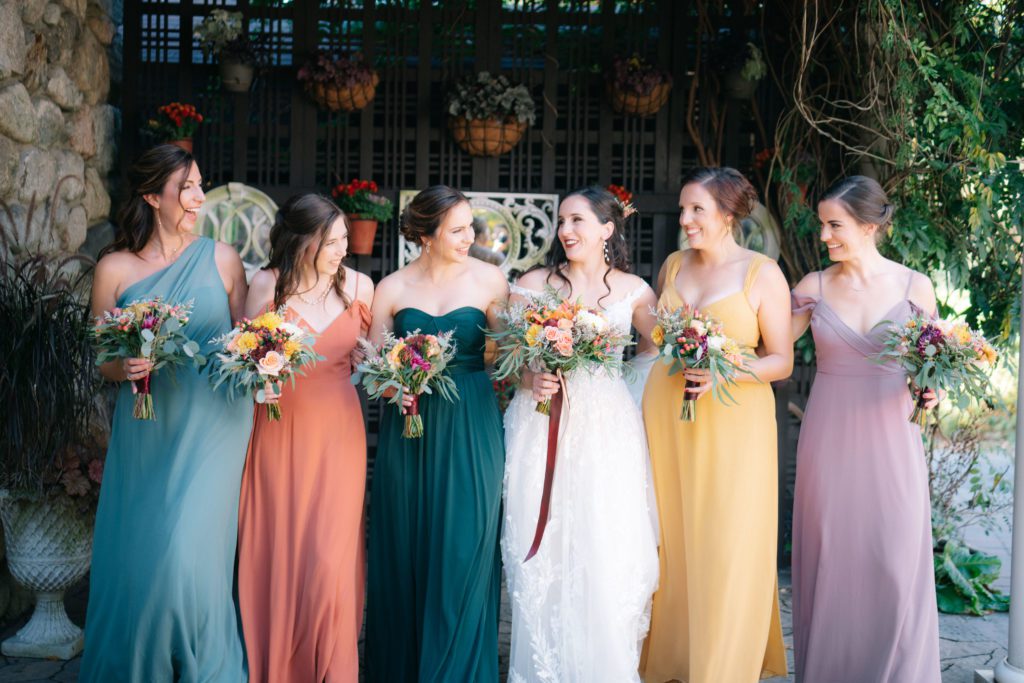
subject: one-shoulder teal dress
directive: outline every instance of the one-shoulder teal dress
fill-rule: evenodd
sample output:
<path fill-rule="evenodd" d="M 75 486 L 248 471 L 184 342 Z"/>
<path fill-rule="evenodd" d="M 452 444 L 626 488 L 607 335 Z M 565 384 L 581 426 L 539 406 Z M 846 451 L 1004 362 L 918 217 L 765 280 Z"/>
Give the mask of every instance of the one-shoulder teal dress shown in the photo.
<path fill-rule="evenodd" d="M 403 308 L 394 316 L 395 334 L 404 336 L 418 329 L 425 334 L 454 330 L 458 354 L 448 369 L 459 391 L 459 399 L 451 403 L 435 395 L 422 396 L 420 406 L 425 431 L 422 439 L 402 439 L 404 419 L 397 408 L 388 404 L 384 409 L 372 484 L 369 517 L 368 583 L 365 657 L 366 679 L 369 683 L 496 683 L 498 679 L 498 612 L 500 592 L 499 540 L 504 459 L 503 429 L 495 394 L 483 363 L 486 317 L 478 308 L 463 307 L 437 317 L 414 308 Z"/>
<path fill-rule="evenodd" d="M 85 650 L 78 680 L 87 683 L 171 683 L 238 683 L 246 679 L 245 657 L 233 588 L 240 483 L 252 420 L 253 402 L 240 399 L 229 403 L 224 391 L 213 391 L 207 373 L 180 366 L 176 371 L 158 371 L 151 381 L 156 421 L 143 421 L 132 418 L 133 398 L 129 382 L 122 383 L 116 406 L 97 514 L 85 634 Z M 173 264 L 126 288 L 117 305 L 158 296 L 171 303 L 195 302 L 186 334 L 210 352 L 210 340 L 232 328 L 228 298 L 214 261 L 215 241 L 201 237 L 188 246 Z"/>

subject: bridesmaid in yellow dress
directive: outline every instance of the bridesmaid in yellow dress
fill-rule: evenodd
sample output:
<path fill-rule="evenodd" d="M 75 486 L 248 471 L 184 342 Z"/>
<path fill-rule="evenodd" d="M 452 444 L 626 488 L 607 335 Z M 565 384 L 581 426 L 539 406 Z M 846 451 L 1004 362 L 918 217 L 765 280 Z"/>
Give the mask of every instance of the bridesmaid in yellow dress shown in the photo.
<path fill-rule="evenodd" d="M 700 397 L 710 389 L 707 372 L 693 369 L 669 377 L 667 365 L 657 363 L 650 373 L 643 402 L 660 522 L 660 585 L 654 596 L 651 627 L 641 666 L 646 683 L 750 683 L 762 677 L 785 675 L 787 669 L 778 607 L 776 569 L 777 499 L 777 446 L 774 396 L 769 382 L 789 376 L 793 365 L 788 284 L 775 261 L 740 246 L 733 237 L 740 220 L 749 214 L 757 198 L 753 187 L 739 172 L 729 168 L 701 168 L 684 177 L 680 198 L 680 223 L 692 248 L 669 255 L 658 276 L 659 306 L 672 310 L 688 303 L 722 321 L 726 334 L 752 350 L 762 343 L 763 356 L 747 364 L 756 377 L 739 377 L 739 386 L 729 390 L 739 404 L 728 406 L 708 397 L 698 401 L 696 422 L 682 422 L 679 417 L 685 378 L 699 384 L 693 393 Z"/>

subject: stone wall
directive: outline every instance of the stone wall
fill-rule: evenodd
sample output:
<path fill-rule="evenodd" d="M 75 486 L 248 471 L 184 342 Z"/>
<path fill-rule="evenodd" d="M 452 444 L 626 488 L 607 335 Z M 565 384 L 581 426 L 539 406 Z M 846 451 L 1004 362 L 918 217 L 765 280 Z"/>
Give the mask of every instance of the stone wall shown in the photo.
<path fill-rule="evenodd" d="M 80 250 L 91 229 L 106 232 L 111 204 L 107 181 L 116 159 L 116 133 L 120 125 L 119 110 L 107 103 L 111 85 L 110 50 L 118 31 L 112 17 L 120 9 L 118 0 L 0 0 L 0 198 L 13 212 L 19 247 L 47 252 Z M 35 196 L 37 205 L 49 206 L 59 178 L 71 176 L 61 187 L 51 226 L 47 220 L 48 211 L 36 210 L 27 227 L 28 207 Z M 0 214 L 0 223 L 10 235 L 9 217 Z"/>

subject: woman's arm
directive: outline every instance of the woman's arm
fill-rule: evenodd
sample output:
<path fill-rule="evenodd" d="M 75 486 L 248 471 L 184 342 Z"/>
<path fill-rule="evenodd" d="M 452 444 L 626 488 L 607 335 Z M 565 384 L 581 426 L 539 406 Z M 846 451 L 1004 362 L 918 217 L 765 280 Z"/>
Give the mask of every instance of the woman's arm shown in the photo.
<path fill-rule="evenodd" d="M 243 309 L 244 317 L 252 319 L 261 314 L 268 306 L 273 304 L 277 278 L 273 271 L 264 269 L 255 273 L 249 286 Z"/>
<path fill-rule="evenodd" d="M 737 376 L 738 381 L 751 381 L 770 382 L 786 378 L 792 374 L 793 364 L 793 329 L 790 293 L 787 281 L 776 263 L 771 262 L 762 267 L 754 284 L 760 300 L 757 310 L 758 323 L 765 355 L 748 362 L 746 367 L 754 374 L 755 378 L 742 373 Z"/>
<path fill-rule="evenodd" d="M 634 304 L 632 322 L 640 337 L 636 353 L 641 354 L 653 352 L 657 348 L 651 339 L 651 333 L 657 321 L 656 317 L 651 311 L 657 304 L 657 298 L 653 290 L 647 288 Z"/>
<path fill-rule="evenodd" d="M 807 297 L 814 297 L 820 293 L 820 274 L 816 272 L 805 275 L 792 291 L 793 295 Z M 813 310 L 809 307 L 804 310 L 792 313 L 792 338 L 795 343 L 808 329 Z"/>
<path fill-rule="evenodd" d="M 228 244 L 217 242 L 215 246 L 215 260 L 217 268 L 228 296 L 231 318 L 233 322 L 242 318 L 245 308 L 248 289 L 246 281 L 244 268 L 238 252 Z"/>

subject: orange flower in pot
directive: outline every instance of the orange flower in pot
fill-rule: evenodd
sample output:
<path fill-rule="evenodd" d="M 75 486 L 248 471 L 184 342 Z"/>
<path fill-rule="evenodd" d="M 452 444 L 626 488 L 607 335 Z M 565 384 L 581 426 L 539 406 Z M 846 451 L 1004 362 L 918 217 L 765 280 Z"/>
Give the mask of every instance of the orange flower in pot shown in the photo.
<path fill-rule="evenodd" d="M 337 204 L 347 214 L 349 226 L 349 238 L 348 251 L 353 254 L 367 255 L 372 253 L 378 222 L 389 220 L 392 216 L 392 202 L 379 193 L 378 185 L 374 181 L 354 179 L 350 182 L 339 184 L 333 188 L 331 193 Z"/>

